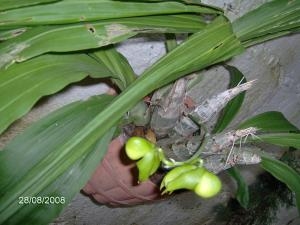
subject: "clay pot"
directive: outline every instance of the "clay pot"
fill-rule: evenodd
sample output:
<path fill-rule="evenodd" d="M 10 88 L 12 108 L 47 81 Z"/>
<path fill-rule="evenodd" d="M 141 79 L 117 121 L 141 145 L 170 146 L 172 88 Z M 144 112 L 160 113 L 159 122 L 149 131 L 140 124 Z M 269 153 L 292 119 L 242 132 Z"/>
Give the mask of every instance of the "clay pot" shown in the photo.
<path fill-rule="evenodd" d="M 125 155 L 124 146 L 124 140 L 122 137 L 118 137 L 111 142 L 107 153 L 93 174 L 91 178 L 83 189 L 84 192 L 98 202 L 104 204 L 112 206 L 127 206 L 150 202 L 159 199 L 161 196 L 158 186 L 150 181 L 146 181 L 139 184 L 137 182 L 138 172 L 133 161 L 132 161 Z"/>

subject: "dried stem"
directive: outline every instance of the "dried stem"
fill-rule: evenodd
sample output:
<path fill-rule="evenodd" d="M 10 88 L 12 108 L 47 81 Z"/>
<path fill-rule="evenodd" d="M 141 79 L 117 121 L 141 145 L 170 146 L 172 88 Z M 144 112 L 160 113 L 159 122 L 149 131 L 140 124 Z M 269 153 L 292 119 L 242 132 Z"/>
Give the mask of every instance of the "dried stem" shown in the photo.
<path fill-rule="evenodd" d="M 185 78 L 177 80 L 171 87 L 166 87 L 155 92 L 151 100 L 154 105 L 152 117 L 150 125 L 157 135 L 159 139 L 158 141 L 160 156 L 165 167 L 170 168 L 187 163 L 204 164 L 205 167 L 216 174 L 237 164 L 255 164 L 259 163 L 261 159 L 257 153 L 260 149 L 256 147 L 242 146 L 249 135 L 254 136 L 259 129 L 253 127 L 212 135 L 206 125 L 227 105 L 227 103 L 242 92 L 247 90 L 253 86 L 255 80 L 250 81 L 227 90 L 206 100 L 202 104 L 192 107 L 188 107 L 184 105 L 187 83 Z M 166 149 L 166 151 L 161 150 Z"/>
<path fill-rule="evenodd" d="M 227 90 L 205 101 L 194 109 L 193 111 L 188 114 L 193 117 L 199 124 L 203 124 L 209 121 L 221 111 L 227 104 L 230 101 L 240 93 L 249 89 L 253 86 L 255 80 L 254 80 L 241 84 L 233 88 Z"/>

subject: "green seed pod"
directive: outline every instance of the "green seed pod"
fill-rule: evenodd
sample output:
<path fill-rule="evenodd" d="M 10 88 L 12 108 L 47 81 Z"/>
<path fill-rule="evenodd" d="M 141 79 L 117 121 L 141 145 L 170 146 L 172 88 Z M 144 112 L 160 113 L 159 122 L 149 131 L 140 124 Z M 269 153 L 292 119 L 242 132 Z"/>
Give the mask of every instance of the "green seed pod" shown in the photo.
<path fill-rule="evenodd" d="M 214 196 L 220 192 L 222 185 L 221 181 L 218 176 L 206 170 L 203 174 L 199 182 L 196 186 L 194 190 L 195 193 L 201 197 L 205 198 L 209 198 Z"/>
<path fill-rule="evenodd" d="M 141 158 L 146 154 L 149 152 L 151 152 L 156 151 L 155 146 L 154 144 L 143 138 L 139 137 L 130 137 L 126 143 L 125 148 L 126 153 L 129 158 L 133 160 L 137 160 Z"/>
<path fill-rule="evenodd" d="M 187 164 L 185 165 L 179 166 L 173 169 L 167 173 L 161 183 L 160 189 L 161 189 L 169 184 L 169 182 L 173 180 L 179 176 L 180 175 L 186 172 L 194 169 L 198 167 L 197 166 L 189 164 Z"/>
<path fill-rule="evenodd" d="M 139 181 L 144 181 L 146 180 L 152 175 L 156 172 L 160 165 L 160 159 L 158 153 L 159 152 L 154 151 L 146 153 L 137 163 L 137 165 L 139 172 Z"/>
<path fill-rule="evenodd" d="M 170 181 L 169 182 L 166 186 L 166 190 L 163 192 L 167 192 L 171 193 L 176 190 L 183 189 L 194 190 L 202 176 L 203 173 L 205 169 L 203 168 L 196 168 L 182 173 L 174 179 Z"/>

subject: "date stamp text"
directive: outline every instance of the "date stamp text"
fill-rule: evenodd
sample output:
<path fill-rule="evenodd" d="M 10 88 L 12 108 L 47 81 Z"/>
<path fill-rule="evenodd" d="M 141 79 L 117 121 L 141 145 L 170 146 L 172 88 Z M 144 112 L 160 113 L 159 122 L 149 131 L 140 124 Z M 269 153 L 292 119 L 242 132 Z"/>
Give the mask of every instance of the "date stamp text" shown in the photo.
<path fill-rule="evenodd" d="M 44 204 L 48 205 L 59 204 L 65 204 L 65 197 L 61 196 L 20 196 L 18 199 L 18 204 L 22 205 L 31 204 Z"/>

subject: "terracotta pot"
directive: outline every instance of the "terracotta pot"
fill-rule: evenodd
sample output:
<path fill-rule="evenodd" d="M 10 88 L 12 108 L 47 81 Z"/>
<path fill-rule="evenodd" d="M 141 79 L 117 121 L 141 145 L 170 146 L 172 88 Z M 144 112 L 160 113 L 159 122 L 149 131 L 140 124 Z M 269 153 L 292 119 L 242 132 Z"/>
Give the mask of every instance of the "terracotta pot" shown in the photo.
<path fill-rule="evenodd" d="M 126 206 L 139 204 L 153 201 L 161 197 L 158 186 L 150 181 L 143 182 L 139 184 L 137 182 L 137 178 L 138 172 L 133 161 L 132 161 L 126 157 L 125 152 L 123 148 L 124 144 L 124 140 L 122 137 L 118 137 L 111 142 L 107 153 L 100 164 L 95 171 L 83 190 L 86 194 L 90 196 L 100 203 L 112 206 Z"/>

